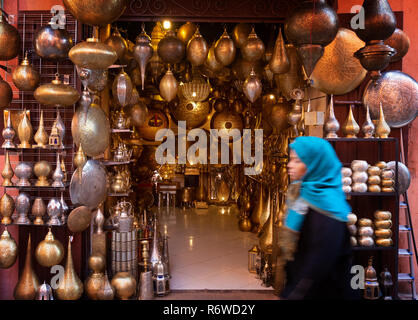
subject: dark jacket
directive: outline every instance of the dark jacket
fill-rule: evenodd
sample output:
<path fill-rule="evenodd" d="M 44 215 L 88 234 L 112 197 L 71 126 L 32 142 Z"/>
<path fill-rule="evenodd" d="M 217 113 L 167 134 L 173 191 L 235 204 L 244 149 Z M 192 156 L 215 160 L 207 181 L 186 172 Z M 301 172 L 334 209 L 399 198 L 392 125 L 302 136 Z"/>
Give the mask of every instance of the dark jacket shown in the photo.
<path fill-rule="evenodd" d="M 350 274 L 351 264 L 351 252 L 350 235 L 346 223 L 337 220 L 326 216 L 311 209 L 309 209 L 302 226 L 298 244 L 298 249 L 295 255 L 295 259 L 287 263 L 286 267 L 287 277 L 287 282 L 281 296 L 286 299 L 292 300 L 311 299 L 357 299 L 359 293 L 351 289 L 350 283 L 352 275 Z"/>

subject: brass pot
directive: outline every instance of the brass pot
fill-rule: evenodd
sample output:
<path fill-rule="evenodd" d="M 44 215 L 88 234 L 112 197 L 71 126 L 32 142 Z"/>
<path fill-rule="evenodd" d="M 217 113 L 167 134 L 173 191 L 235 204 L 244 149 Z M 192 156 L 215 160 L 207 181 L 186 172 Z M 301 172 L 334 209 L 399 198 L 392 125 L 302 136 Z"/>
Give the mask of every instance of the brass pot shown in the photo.
<path fill-rule="evenodd" d="M 39 73 L 30 65 L 26 54 L 24 59 L 18 67 L 13 71 L 12 78 L 13 82 L 20 91 L 32 91 L 38 86 L 40 78 Z"/>
<path fill-rule="evenodd" d="M 37 291 L 39 287 L 39 281 L 32 267 L 31 246 L 31 235 L 29 234 L 28 242 L 26 252 L 26 256 L 24 268 L 22 273 L 14 290 L 14 298 L 17 300 L 34 300 L 36 296 Z"/>
<path fill-rule="evenodd" d="M 109 46 L 116 52 L 118 59 L 121 59 L 125 54 L 125 53 L 128 49 L 126 40 L 122 37 L 117 28 L 116 28 L 114 32 L 104 41 L 105 44 Z"/>
<path fill-rule="evenodd" d="M 241 49 L 242 56 L 244 60 L 246 60 L 250 62 L 254 62 L 261 59 L 263 57 L 265 50 L 265 46 L 263 42 L 257 35 L 253 27 L 246 41 Z"/>
<path fill-rule="evenodd" d="M 19 54 L 21 46 L 22 41 L 19 33 L 17 29 L 13 26 L 8 23 L 3 17 L 3 13 L 0 13 L 0 60 L 10 60 L 14 58 Z"/>
<path fill-rule="evenodd" d="M 312 86 L 323 92 L 330 94 L 341 95 L 350 92 L 359 86 L 366 76 L 367 72 L 361 65 L 359 60 L 354 57 L 355 52 L 364 46 L 364 42 L 359 39 L 353 31 L 345 28 L 340 28 L 335 38 L 330 44 L 325 47 L 323 55 L 316 65 L 311 77 L 313 81 Z"/>
<path fill-rule="evenodd" d="M 64 106 L 70 106 L 79 101 L 80 95 L 76 89 L 69 85 L 64 84 L 59 80 L 59 76 L 57 73 L 54 80 L 49 84 L 42 85 L 37 88 L 34 93 L 35 99 L 40 103 L 45 105 Z"/>
<path fill-rule="evenodd" d="M 131 80 L 128 74 L 122 69 L 120 73 L 116 76 L 113 82 L 112 89 L 113 100 L 120 106 L 123 107 L 127 106 L 129 103 L 132 95 L 133 85 Z"/>
<path fill-rule="evenodd" d="M 63 0 L 63 3 L 66 9 L 78 20 L 83 23 L 96 26 L 103 26 L 111 23 L 118 19 L 122 15 L 125 10 L 127 6 L 127 0 L 115 0 L 111 1 L 103 0 Z"/>
<path fill-rule="evenodd" d="M 355 57 L 359 60 L 361 64 L 366 70 L 371 71 L 371 78 L 374 80 L 378 79 L 381 75 L 380 71 L 386 68 L 389 64 L 392 56 L 394 56 L 396 52 L 393 48 L 384 44 L 381 42 L 369 44 L 355 52 Z"/>
<path fill-rule="evenodd" d="M 101 154 L 108 148 L 110 141 L 110 123 L 108 118 L 96 100 L 90 106 L 87 112 L 87 114 L 79 107 L 73 117 L 71 127 L 72 134 L 75 145 L 81 145 L 84 152 L 87 156 L 93 157 Z"/>
<path fill-rule="evenodd" d="M 0 238 L 0 267 L 1 269 L 5 269 L 9 268 L 16 262 L 18 254 L 18 247 L 15 241 L 11 236 L 9 232 L 5 229 L 2 234 Z"/>
<path fill-rule="evenodd" d="M 15 207 L 15 203 L 12 197 L 5 192 L 1 198 L 0 201 L 0 213 L 2 217 L 1 223 L 5 225 L 11 224 L 12 223 L 12 219 L 10 218 L 12 215 L 14 211 Z"/>
<path fill-rule="evenodd" d="M 146 140 L 151 141 L 155 141 L 155 135 L 157 131 L 164 128 L 168 128 L 169 122 L 167 117 L 161 110 L 155 109 L 148 109 L 148 114 L 145 121 L 144 125 L 138 127 L 138 132 L 140 136 Z"/>
<path fill-rule="evenodd" d="M 224 66 L 230 65 L 234 60 L 235 58 L 236 53 L 236 49 L 233 41 L 229 36 L 226 30 L 224 30 L 224 32 L 215 44 L 214 52 L 217 60 L 218 61 Z"/>
<path fill-rule="evenodd" d="M 60 263 L 64 256 L 64 248 L 60 241 L 56 240 L 50 228 L 44 240 L 39 243 L 35 250 L 35 256 L 39 264 L 45 267 L 51 267 Z"/>
<path fill-rule="evenodd" d="M 374 223 L 375 228 L 378 229 L 390 229 L 392 225 L 392 221 L 390 220 L 375 220 Z"/>
<path fill-rule="evenodd" d="M 103 70 L 114 64 L 118 57 L 116 51 L 111 47 L 101 42 L 96 38 L 88 38 L 87 40 L 78 44 L 71 48 L 69 52 L 69 57 L 72 62 L 79 67 L 96 70 L 96 69 Z"/>
<path fill-rule="evenodd" d="M 209 114 L 211 110 L 210 106 L 208 102 L 193 102 L 185 100 L 181 100 L 178 104 L 171 103 L 170 106 L 171 115 L 173 116 L 176 121 L 186 121 L 186 125 L 188 129 L 195 128 L 200 126 L 206 123 Z"/>
<path fill-rule="evenodd" d="M 209 49 L 206 41 L 200 33 L 198 27 L 192 39 L 188 42 L 186 51 L 187 55 L 187 58 L 192 65 L 193 66 L 199 66 L 203 64 L 206 60 L 208 53 Z"/>
<path fill-rule="evenodd" d="M 237 48 L 241 48 L 245 43 L 247 40 L 252 28 L 250 24 L 244 23 L 239 23 L 234 27 L 232 35 L 234 42 L 234 43 Z"/>
<path fill-rule="evenodd" d="M 375 81 L 371 80 L 366 87 L 363 96 L 363 104 L 369 106 L 372 120 L 379 118 L 380 102 L 382 104 L 385 120 L 390 127 L 395 128 L 399 128 L 408 124 L 414 120 L 417 114 L 416 107 L 418 104 L 418 85 L 416 81 L 408 75 L 399 71 L 388 71 L 383 73 L 381 77 Z"/>
<path fill-rule="evenodd" d="M 195 33 L 197 29 L 197 27 L 195 23 L 191 22 L 188 21 L 179 28 L 177 32 L 177 38 L 178 38 L 186 45 L 187 45 L 189 41 L 193 36 Z"/>
<path fill-rule="evenodd" d="M 391 57 L 391 62 L 395 62 L 401 60 L 407 53 L 409 49 L 410 45 L 410 40 L 408 36 L 405 32 L 398 28 L 396 28 L 392 35 L 387 39 L 384 42 L 384 44 L 388 45 L 396 50 L 396 54 Z"/>
<path fill-rule="evenodd" d="M 8 82 L 4 81 L 2 77 L 0 75 L 0 108 L 5 108 L 9 106 L 11 102 L 13 97 L 13 93 L 11 88 Z M 0 27 L 1 29 L 1 25 L 0 23 Z M 1 42 L 1 37 L 0 40 Z"/>
<path fill-rule="evenodd" d="M 120 272 L 115 275 L 111 281 L 111 285 L 115 288 L 115 292 L 117 297 L 123 300 L 128 300 L 131 296 L 135 294 L 136 290 L 136 281 L 134 277 L 128 272 Z"/>
<path fill-rule="evenodd" d="M 41 160 L 34 165 L 34 173 L 38 178 L 38 180 L 35 185 L 38 186 L 50 186 L 50 184 L 48 180 L 48 176 L 49 176 L 52 170 L 52 168 L 48 161 L 42 160 Z"/>
<path fill-rule="evenodd" d="M 60 279 L 56 293 L 58 300 L 78 300 L 82 296 L 83 292 L 83 284 L 76 273 L 74 269 L 71 248 L 71 241 L 69 238 L 68 245 L 67 254 L 67 258 L 64 275 L 62 279 Z"/>
<path fill-rule="evenodd" d="M 44 223 L 43 219 L 41 218 L 45 215 L 46 211 L 46 206 L 42 198 L 41 197 L 37 197 L 34 201 L 31 209 L 32 215 L 35 216 L 35 219 L 33 223 L 36 225 L 43 225 Z"/>
<path fill-rule="evenodd" d="M 174 64 L 178 63 L 184 58 L 185 54 L 185 44 L 181 40 L 177 38 L 174 32 L 170 30 L 166 34 L 164 38 L 158 43 L 158 47 L 157 51 L 159 56 L 165 63 Z"/>
<path fill-rule="evenodd" d="M 47 59 L 58 60 L 67 59 L 69 50 L 73 47 L 73 41 L 71 37 L 68 32 L 64 29 L 59 28 L 55 29 L 52 28 L 51 24 L 47 24 L 39 29 L 36 33 L 34 37 L 34 47 L 36 54 L 42 58 Z"/>

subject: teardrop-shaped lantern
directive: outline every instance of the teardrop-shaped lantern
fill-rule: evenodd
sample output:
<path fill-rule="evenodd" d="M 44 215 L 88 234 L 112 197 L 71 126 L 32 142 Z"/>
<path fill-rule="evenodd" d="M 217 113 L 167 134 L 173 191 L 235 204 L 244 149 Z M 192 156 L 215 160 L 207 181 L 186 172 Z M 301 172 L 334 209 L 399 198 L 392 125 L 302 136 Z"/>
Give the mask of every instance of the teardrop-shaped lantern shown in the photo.
<path fill-rule="evenodd" d="M 17 300 L 34 300 L 36 296 L 37 291 L 39 287 L 39 281 L 34 271 L 32 266 L 31 245 L 31 235 L 29 234 L 24 268 L 22 273 L 14 290 L 14 298 Z"/>
<path fill-rule="evenodd" d="M 122 69 L 120 73 L 115 77 L 112 88 L 112 92 L 114 100 L 117 104 L 123 107 L 128 105 L 131 98 L 133 87 L 132 82 L 128 74 Z"/>
<path fill-rule="evenodd" d="M 24 91 L 32 91 L 38 86 L 40 78 L 39 74 L 29 63 L 27 57 L 27 53 L 26 51 L 24 60 L 21 63 L 13 72 L 12 76 L 13 82 L 19 90 Z"/>
<path fill-rule="evenodd" d="M 17 29 L 13 26 L 9 24 L 3 16 L 2 11 L 0 14 L 0 60 L 10 60 L 16 57 L 20 50 L 22 41 L 19 33 Z"/>
<path fill-rule="evenodd" d="M 64 248 L 60 241 L 56 240 L 50 228 L 44 240 L 40 242 L 36 248 L 35 252 L 35 256 L 39 264 L 45 267 L 51 267 L 60 263 L 64 256 Z"/>
<path fill-rule="evenodd" d="M 179 39 L 175 35 L 174 31 L 171 30 L 166 33 L 166 35 L 158 44 L 158 54 L 165 63 L 173 64 L 178 63 L 184 58 L 185 54 L 185 44 Z"/>
<path fill-rule="evenodd" d="M 301 60 L 307 76 L 310 76 L 317 62 L 323 54 L 323 48 L 330 43 L 335 37 L 338 31 L 338 17 L 334 10 L 327 4 L 325 0 L 318 0 L 316 1 L 304 1 L 289 17 L 285 23 L 285 34 L 287 38 L 297 49 L 299 57 Z"/>
<path fill-rule="evenodd" d="M 265 50 L 265 46 L 263 42 L 257 35 L 254 28 L 252 28 L 252 30 L 249 35 L 246 41 L 241 49 L 242 55 L 244 59 L 250 62 L 254 62 L 261 59 L 263 57 Z"/>
<path fill-rule="evenodd" d="M 249 76 L 245 81 L 243 87 L 243 91 L 246 97 L 253 103 L 260 97 L 262 90 L 262 86 L 261 82 L 254 72 L 254 70 L 252 70 Z"/>
<path fill-rule="evenodd" d="M 52 24 L 51 22 L 46 25 L 40 28 L 36 33 L 34 37 L 34 47 L 36 54 L 42 58 L 47 59 L 56 60 L 67 59 L 69 50 L 73 47 L 73 41 L 69 33 L 64 29 L 57 28 L 57 29 L 52 28 Z"/>
<path fill-rule="evenodd" d="M 18 249 L 17 245 L 15 241 L 7 230 L 7 227 L 3 232 L 0 238 L 0 267 L 1 269 L 5 269 L 9 268 L 16 262 L 18 254 Z"/>
<path fill-rule="evenodd" d="M 110 66 L 114 64 L 118 57 L 116 52 L 113 48 L 108 45 L 101 42 L 96 38 L 88 38 L 87 40 L 78 44 L 71 48 L 68 55 L 71 61 L 76 65 L 83 68 L 91 69 L 95 70 L 96 69 L 105 70 Z"/>
<path fill-rule="evenodd" d="M 226 66 L 230 64 L 234 61 L 236 53 L 236 50 L 235 45 L 233 41 L 230 37 L 225 29 L 223 33 L 220 38 L 219 38 L 215 44 L 215 51 L 214 49 L 216 59 L 224 66 Z"/>
<path fill-rule="evenodd" d="M 189 41 L 193 36 L 195 33 L 197 29 L 197 27 L 195 23 L 191 22 L 188 21 L 179 28 L 177 32 L 177 37 L 186 45 L 187 45 Z"/>
<path fill-rule="evenodd" d="M 126 41 L 121 35 L 118 29 L 116 28 L 112 34 L 104 41 L 104 43 L 112 48 L 116 53 L 119 60 L 123 57 L 124 57 L 125 53 L 128 49 L 127 46 L 128 46 Z"/>
<path fill-rule="evenodd" d="M 214 41 L 209 49 L 206 60 L 203 65 L 211 71 L 214 72 L 220 71 L 223 67 L 222 63 L 218 61 L 215 55 L 215 42 Z"/>
<path fill-rule="evenodd" d="M 161 80 L 159 85 L 160 95 L 168 102 L 169 102 L 175 98 L 177 94 L 178 88 L 178 83 L 171 70 L 169 69 Z"/>
<path fill-rule="evenodd" d="M 278 37 L 277 37 L 272 56 L 269 63 L 269 67 L 271 71 L 275 74 L 283 74 L 289 71 L 290 69 L 290 62 L 288 57 L 287 54 L 283 37 L 282 32 L 280 28 Z"/>
<path fill-rule="evenodd" d="M 202 65 L 205 61 L 207 57 L 209 49 L 206 41 L 200 33 L 198 27 L 192 39 L 188 42 L 187 47 L 187 58 L 192 65 L 193 66 L 198 66 Z"/>
<path fill-rule="evenodd" d="M 60 79 L 57 73 L 51 83 L 39 86 L 35 91 L 34 94 L 35 99 L 40 103 L 45 105 L 62 106 L 70 106 L 79 101 L 80 95 L 76 89 L 69 85 L 65 84 L 64 85 Z"/>
<path fill-rule="evenodd" d="M 78 300 L 82 296 L 83 292 L 83 284 L 79 277 L 74 269 L 71 248 L 71 236 L 68 242 L 67 258 L 64 275 L 60 280 L 56 292 L 57 298 L 61 300 Z"/>
<path fill-rule="evenodd" d="M 139 65 L 141 77 L 142 90 L 144 90 L 145 75 L 147 63 L 151 58 L 153 54 L 153 48 L 151 44 L 151 39 L 146 33 L 143 27 L 141 34 L 137 36 L 136 40 L 136 44 L 134 48 L 133 53 L 135 59 Z"/>

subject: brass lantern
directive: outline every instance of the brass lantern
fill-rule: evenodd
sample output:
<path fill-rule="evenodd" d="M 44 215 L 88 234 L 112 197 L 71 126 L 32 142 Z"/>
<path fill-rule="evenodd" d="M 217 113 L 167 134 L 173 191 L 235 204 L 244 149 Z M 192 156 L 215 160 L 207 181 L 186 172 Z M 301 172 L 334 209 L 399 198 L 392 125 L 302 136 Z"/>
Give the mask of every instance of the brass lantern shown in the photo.
<path fill-rule="evenodd" d="M 372 265 L 373 257 L 370 257 L 368 261 L 368 266 L 365 271 L 365 281 L 364 298 L 370 300 L 375 300 L 379 298 L 380 293 L 379 288 L 379 284 L 377 280 L 376 270 L 374 269 Z"/>
<path fill-rule="evenodd" d="M 260 254 L 260 248 L 256 245 L 254 245 L 248 252 L 248 269 L 250 273 L 257 273 L 257 258 Z"/>

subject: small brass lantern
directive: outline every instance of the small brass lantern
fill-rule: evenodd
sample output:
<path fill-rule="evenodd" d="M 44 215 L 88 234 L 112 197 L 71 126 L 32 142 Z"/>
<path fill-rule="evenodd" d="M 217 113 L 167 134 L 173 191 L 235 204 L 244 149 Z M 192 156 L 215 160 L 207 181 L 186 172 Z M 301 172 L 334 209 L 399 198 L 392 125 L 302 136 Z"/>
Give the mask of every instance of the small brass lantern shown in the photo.
<path fill-rule="evenodd" d="M 260 254 L 260 250 L 258 246 L 256 245 L 254 245 L 248 252 L 248 269 L 250 273 L 257 273 L 257 258 Z"/>
<path fill-rule="evenodd" d="M 372 265 L 373 257 L 370 257 L 368 262 L 368 266 L 365 271 L 365 281 L 364 298 L 370 300 L 374 300 L 378 299 L 380 295 L 379 288 L 379 284 L 377 280 L 376 270 L 374 269 Z"/>
<path fill-rule="evenodd" d="M 58 129 L 56 125 L 54 125 L 51 130 L 51 133 L 49 137 L 49 145 L 57 148 L 61 146 L 61 139 L 59 134 Z"/>

